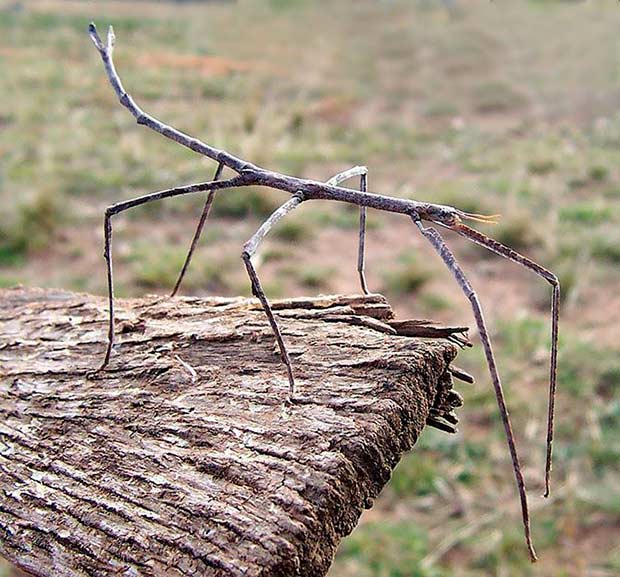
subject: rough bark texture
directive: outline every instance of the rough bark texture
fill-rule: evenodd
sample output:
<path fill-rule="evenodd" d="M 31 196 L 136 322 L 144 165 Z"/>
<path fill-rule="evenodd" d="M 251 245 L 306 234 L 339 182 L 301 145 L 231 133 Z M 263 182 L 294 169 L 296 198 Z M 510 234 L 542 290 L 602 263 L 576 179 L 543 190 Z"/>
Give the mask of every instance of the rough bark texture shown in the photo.
<path fill-rule="evenodd" d="M 149 298 L 119 301 L 119 345 L 108 371 L 93 374 L 104 348 L 105 304 L 100 297 L 56 291 L 12 289 L 0 292 L 0 555 L 35 575 L 61 577 L 93 575 L 160 576 L 320 576 L 326 573 L 339 540 L 353 529 L 363 509 L 370 507 L 403 452 L 411 448 L 428 419 L 447 412 L 456 404 L 449 365 L 455 355 L 454 344 L 395 335 L 390 308 L 379 295 L 291 300 L 274 303 L 293 359 L 299 393 L 295 405 L 286 406 L 287 378 L 275 349 L 273 336 L 258 301 L 246 299 Z"/>

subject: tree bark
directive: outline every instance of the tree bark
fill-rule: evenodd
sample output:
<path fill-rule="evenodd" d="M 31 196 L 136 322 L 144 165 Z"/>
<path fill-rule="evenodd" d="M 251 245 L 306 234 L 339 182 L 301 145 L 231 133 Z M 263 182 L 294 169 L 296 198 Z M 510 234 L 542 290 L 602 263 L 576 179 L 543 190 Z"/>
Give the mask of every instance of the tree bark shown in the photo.
<path fill-rule="evenodd" d="M 104 351 L 106 308 L 103 298 L 52 290 L 13 289 L 0 291 L 0 555 L 34 575 L 59 577 L 104 576 L 321 576 L 326 573 L 338 542 L 354 528 L 363 508 L 369 508 L 404 451 L 410 450 L 427 421 L 450 430 L 460 398 L 452 389 L 451 364 L 457 349 L 450 341 L 416 339 L 416 322 L 394 322 L 391 310 L 381 295 L 290 300 L 273 302 L 292 356 L 298 390 L 294 404 L 285 404 L 288 383 L 268 324 L 256 299 L 147 298 L 118 301 L 119 345 L 106 372 L 94 372 Z M 418 323 L 422 335 L 456 336 L 464 331 Z"/>

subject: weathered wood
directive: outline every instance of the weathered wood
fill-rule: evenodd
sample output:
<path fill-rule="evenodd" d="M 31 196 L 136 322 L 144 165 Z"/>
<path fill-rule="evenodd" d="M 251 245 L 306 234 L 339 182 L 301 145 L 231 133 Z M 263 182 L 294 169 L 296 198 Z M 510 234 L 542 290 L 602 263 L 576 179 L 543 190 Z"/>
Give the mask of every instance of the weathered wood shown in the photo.
<path fill-rule="evenodd" d="M 402 454 L 412 447 L 427 420 L 448 425 L 455 419 L 448 414 L 461 400 L 452 388 L 450 363 L 457 352 L 453 344 L 394 335 L 391 309 L 380 295 L 289 300 L 273 303 L 292 354 L 298 387 L 297 403 L 286 407 L 287 378 L 274 346 L 274 339 L 258 301 L 247 299 L 150 298 L 119 301 L 119 347 L 107 372 L 92 374 L 104 349 L 105 303 L 100 297 L 56 291 L 14 289 L 0 291 L 0 555 L 35 575 L 61 577 L 124 575 L 169 576 L 195 575 L 234 576 L 320 576 L 326 573 L 339 540 L 353 529 L 364 507 L 370 507 Z"/>

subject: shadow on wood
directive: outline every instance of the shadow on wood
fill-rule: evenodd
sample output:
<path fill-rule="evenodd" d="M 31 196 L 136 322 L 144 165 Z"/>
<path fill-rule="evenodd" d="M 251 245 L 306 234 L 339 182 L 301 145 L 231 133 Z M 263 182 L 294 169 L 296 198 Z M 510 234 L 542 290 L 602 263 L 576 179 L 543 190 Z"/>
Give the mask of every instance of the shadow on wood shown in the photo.
<path fill-rule="evenodd" d="M 379 295 L 274 301 L 292 355 L 298 388 L 296 403 L 286 406 L 287 381 L 270 328 L 256 299 L 149 298 L 119 301 L 118 319 L 119 345 L 106 372 L 92 374 L 103 353 L 106 312 L 103 298 L 57 291 L 11 289 L 0 293 L 0 555 L 35 575 L 61 577 L 94 575 L 153 576 L 321 576 L 326 573 L 338 542 L 354 528 L 363 508 L 369 508 L 404 451 L 411 448 L 427 422 L 450 431 L 456 420 L 452 411 L 462 400 L 452 389 L 452 362 L 457 348 L 446 340 L 420 340 L 415 334 L 459 338 L 464 330 L 436 327 L 429 323 L 394 321 L 388 303 Z"/>

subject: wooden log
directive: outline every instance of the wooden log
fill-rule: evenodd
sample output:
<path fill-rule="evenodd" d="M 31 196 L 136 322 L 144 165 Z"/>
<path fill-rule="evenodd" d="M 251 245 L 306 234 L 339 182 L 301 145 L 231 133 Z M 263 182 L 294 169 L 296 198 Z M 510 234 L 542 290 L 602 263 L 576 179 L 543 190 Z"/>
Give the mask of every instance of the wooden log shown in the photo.
<path fill-rule="evenodd" d="M 459 402 L 449 366 L 456 353 L 454 343 L 395 335 L 391 309 L 381 295 L 288 300 L 274 303 L 291 352 L 299 390 L 295 404 L 286 405 L 287 381 L 269 326 L 255 299 L 149 298 L 118 301 L 118 346 L 108 370 L 94 374 L 104 350 L 106 307 L 103 298 L 59 291 L 18 289 L 0 290 L 0 555 L 33 575 L 58 577 L 105 576 L 324 576 L 340 539 L 352 531 L 363 509 L 370 507 L 404 451 L 410 450 L 427 421 L 451 427 L 454 419 L 442 420 Z"/>

